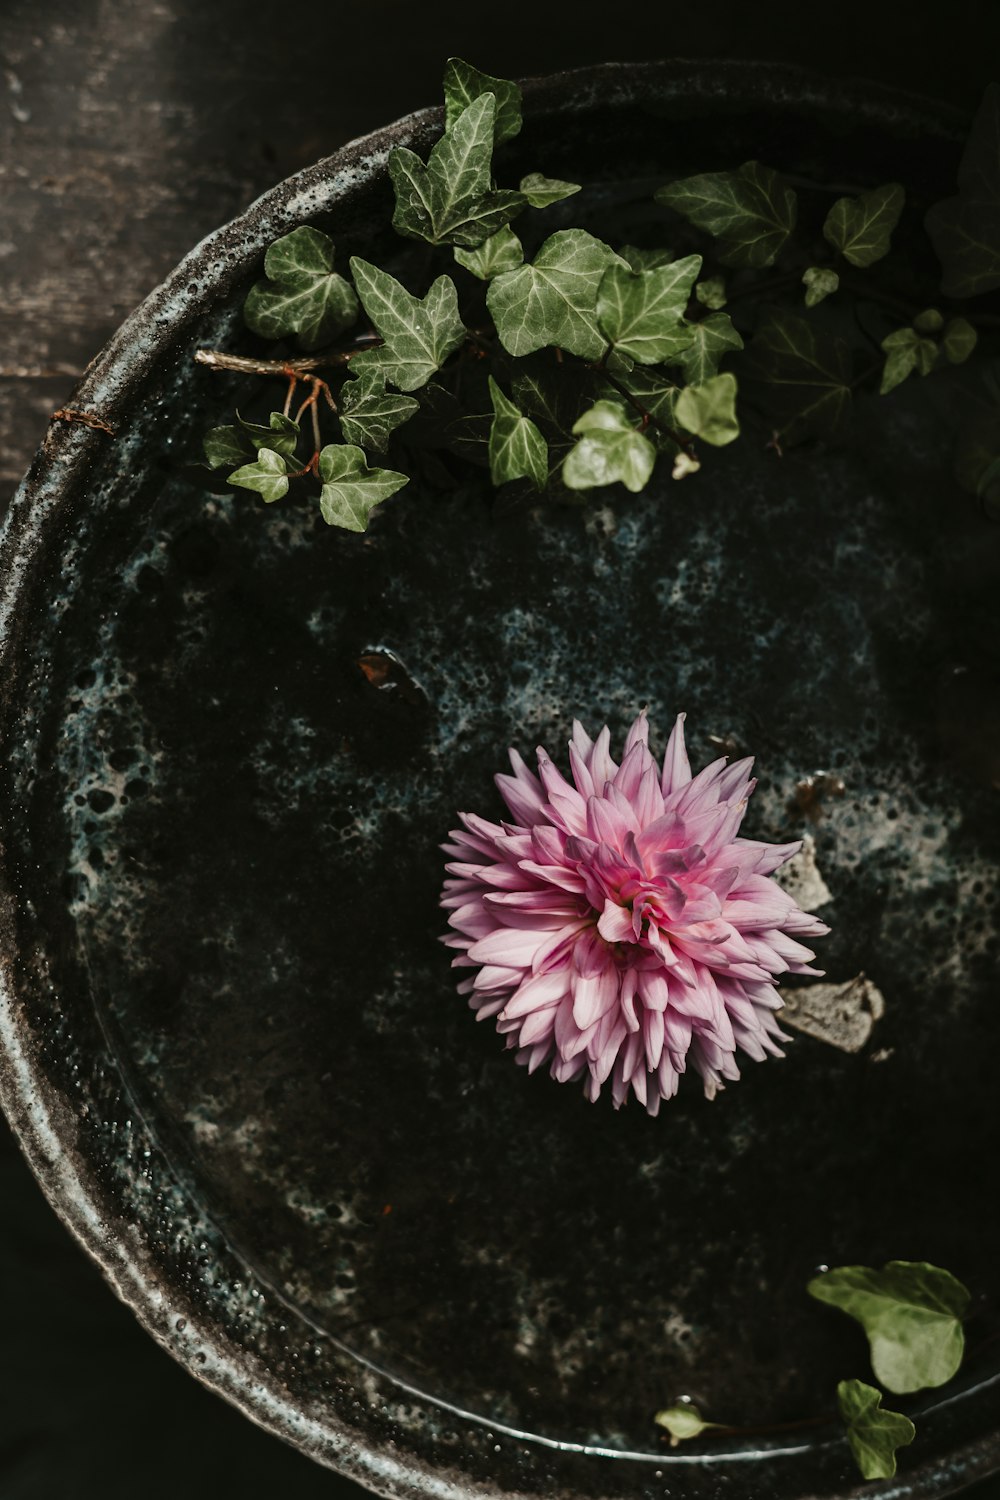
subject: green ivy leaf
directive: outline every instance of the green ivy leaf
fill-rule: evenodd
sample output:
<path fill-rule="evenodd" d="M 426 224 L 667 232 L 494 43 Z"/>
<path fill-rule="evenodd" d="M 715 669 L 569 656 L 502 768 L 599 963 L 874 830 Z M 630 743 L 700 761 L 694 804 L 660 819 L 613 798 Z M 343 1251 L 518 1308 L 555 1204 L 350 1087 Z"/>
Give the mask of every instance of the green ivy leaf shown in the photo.
<path fill-rule="evenodd" d="M 659 269 L 672 263 L 674 259 L 673 253 L 668 249 L 660 247 L 649 249 L 626 245 L 621 248 L 619 255 L 635 272 L 639 272 Z"/>
<path fill-rule="evenodd" d="M 690 343 L 669 363 L 678 365 L 683 372 L 685 381 L 691 384 L 702 384 L 718 372 L 719 362 L 725 353 L 744 348 L 743 341 L 727 313 L 716 312 L 698 322 L 687 325 L 691 335 Z"/>
<path fill-rule="evenodd" d="M 326 345 L 354 322 L 358 313 L 357 297 L 346 279 L 334 272 L 334 243 L 328 236 L 306 225 L 275 241 L 267 251 L 264 265 L 266 280 L 256 282 L 244 303 L 244 318 L 251 331 L 272 340 L 295 334 L 303 348 L 310 350 Z"/>
<path fill-rule="evenodd" d="M 807 1291 L 816 1299 L 841 1310 L 861 1323 L 869 1341 L 873 1372 L 881 1384 L 897 1395 L 944 1384 L 957 1372 L 964 1352 L 964 1335 L 961 1322 L 970 1301 L 967 1289 L 948 1272 L 927 1263 L 891 1261 L 879 1271 L 861 1265 L 835 1268 L 809 1281 Z"/>
<path fill-rule="evenodd" d="M 361 302 L 368 317 L 383 340 L 382 346 L 366 351 L 351 362 L 358 375 L 376 371 L 402 391 L 411 391 L 423 385 L 464 341 L 466 330 L 459 315 L 456 288 L 449 276 L 439 276 L 423 299 L 414 296 L 389 274 L 355 256 L 351 261 L 351 269 Z"/>
<path fill-rule="evenodd" d="M 714 311 L 722 309 L 726 304 L 727 299 L 725 279 L 720 276 L 714 276 L 697 283 L 694 290 L 696 299 L 703 305 Z"/>
<path fill-rule="evenodd" d="M 913 327 L 906 327 L 895 331 L 882 340 L 881 346 L 887 355 L 881 379 L 880 394 L 886 394 L 900 384 L 915 370 L 924 376 L 930 372 L 938 356 L 938 345 L 932 340 L 924 337 Z"/>
<path fill-rule="evenodd" d="M 565 457 L 562 471 L 565 484 L 571 489 L 580 490 L 621 482 L 633 493 L 642 490 L 650 478 L 656 459 L 656 448 L 632 423 L 625 408 L 618 403 L 608 400 L 599 400 L 575 422 L 572 431 L 580 439 Z"/>
<path fill-rule="evenodd" d="M 379 372 L 370 371 L 344 383 L 339 394 L 339 415 L 342 434 L 346 442 L 381 452 L 386 450 L 391 433 L 419 410 L 419 402 L 413 397 L 386 391 L 384 376 Z"/>
<path fill-rule="evenodd" d="M 941 342 L 941 347 L 948 361 L 954 364 L 964 363 L 974 350 L 978 341 L 977 330 L 962 316 L 950 320 L 945 328 Z"/>
<path fill-rule="evenodd" d="M 433 244 L 449 243 L 475 248 L 496 232 L 527 205 L 522 194 L 493 190 L 491 172 L 496 102 L 492 93 L 481 94 L 456 118 L 432 150 L 426 164 L 409 148 L 395 147 L 389 156 L 389 171 L 397 199 L 392 226 L 401 235 L 427 240 Z"/>
<path fill-rule="evenodd" d="M 543 244 L 533 262 L 499 276 L 490 284 L 486 302 L 505 350 L 518 358 L 551 344 L 584 358 L 597 359 L 607 346 L 597 324 L 596 305 L 600 282 L 609 265 L 621 264 L 620 258 L 605 244 L 580 228 L 555 232 Z"/>
<path fill-rule="evenodd" d="M 327 524 L 358 532 L 366 531 L 371 511 L 409 482 L 408 476 L 394 471 L 369 467 L 363 449 L 354 445 L 328 445 L 321 450 L 318 472 L 323 483 L 320 499 L 321 513 Z"/>
<path fill-rule="evenodd" d="M 455 247 L 454 256 L 457 262 L 482 280 L 490 280 L 504 272 L 514 270 L 523 263 L 523 248 L 518 237 L 508 224 L 488 238 L 478 248 L 465 250 Z"/>
<path fill-rule="evenodd" d="M 717 1428 L 720 1424 L 707 1421 L 701 1417 L 697 1407 L 691 1403 L 676 1403 L 670 1407 L 655 1413 L 654 1421 L 669 1433 L 672 1447 L 676 1447 L 680 1442 L 698 1437 L 703 1432 L 710 1429 Z"/>
<path fill-rule="evenodd" d="M 675 415 L 680 426 L 714 446 L 723 446 L 733 441 L 739 434 L 739 425 L 735 409 L 737 383 L 734 374 L 724 373 L 713 377 L 701 385 L 689 385 L 682 390 L 675 404 Z"/>
<path fill-rule="evenodd" d="M 897 1472 L 896 1450 L 911 1443 L 915 1435 L 915 1425 L 904 1415 L 881 1408 L 881 1394 L 877 1389 L 858 1380 L 846 1380 L 839 1383 L 837 1389 L 839 1410 L 847 1430 L 847 1437 L 853 1455 L 864 1480 L 891 1478 Z"/>
<path fill-rule="evenodd" d="M 856 197 L 842 197 L 836 200 L 826 218 L 823 228 L 824 238 L 854 266 L 864 268 L 884 257 L 890 249 L 891 236 L 898 223 L 905 202 L 905 193 L 902 185 L 891 183 L 873 189 Z"/>
<path fill-rule="evenodd" d="M 932 206 L 925 217 L 925 226 L 944 270 L 942 288 L 947 296 L 964 297 L 982 294 L 1000 286 L 1000 83 L 989 85 L 975 119 L 959 165 L 958 195 Z"/>
<path fill-rule="evenodd" d="M 460 58 L 452 57 L 447 62 L 443 81 L 446 117 L 446 130 L 450 130 L 464 111 L 484 94 L 492 94 L 496 102 L 494 125 L 494 140 L 497 145 L 516 136 L 520 131 L 522 122 L 521 91 L 515 83 L 497 78 L 482 72 Z"/>
<path fill-rule="evenodd" d="M 828 296 L 836 292 L 839 286 L 839 275 L 831 269 L 812 266 L 803 273 L 802 281 L 806 288 L 805 297 L 805 306 L 810 307 L 816 306 Z"/>
<path fill-rule="evenodd" d="M 717 237 L 720 261 L 729 266 L 760 268 L 772 265 L 797 222 L 797 200 L 794 191 L 783 182 L 773 170 L 755 161 L 749 161 L 735 171 L 699 174 L 669 184 L 657 190 L 655 200 L 675 210 L 697 227 Z"/>
<path fill-rule="evenodd" d="M 921 333 L 937 334 L 944 328 L 944 318 L 939 309 L 931 307 L 923 310 L 913 318 L 913 327 Z"/>
<path fill-rule="evenodd" d="M 300 431 L 299 426 L 294 420 L 281 412 L 274 411 L 270 415 L 268 427 L 247 421 L 237 412 L 238 423 L 246 435 L 253 449 L 268 448 L 288 458 L 294 455 L 297 445 Z"/>
<path fill-rule="evenodd" d="M 661 268 L 635 273 L 623 264 L 611 264 L 604 273 L 599 286 L 596 309 L 599 326 L 607 341 L 639 364 L 652 365 L 671 360 L 694 341 L 692 329 L 681 321 L 702 261 L 700 255 L 692 255 Z"/>
<path fill-rule="evenodd" d="M 547 177 L 540 173 L 535 172 L 524 176 L 520 181 L 519 190 L 530 206 L 540 209 L 565 199 L 581 191 L 581 185 Z"/>
<path fill-rule="evenodd" d="M 259 493 L 266 503 L 270 503 L 283 497 L 288 490 L 287 468 L 285 458 L 271 449 L 260 448 L 255 462 L 247 464 L 229 475 L 229 483 Z"/>
<path fill-rule="evenodd" d="M 761 402 L 777 421 L 782 438 L 791 443 L 810 437 L 834 437 L 842 430 L 851 408 L 851 356 L 846 343 L 819 330 L 811 320 L 776 309 L 761 322 L 742 368 L 742 379 L 755 385 Z"/>
<path fill-rule="evenodd" d="M 544 437 L 534 422 L 522 414 L 516 405 L 508 399 L 491 375 L 489 387 L 494 413 L 489 439 L 489 458 L 492 482 L 496 486 L 518 478 L 529 478 L 540 491 L 548 481 L 548 450 Z"/>
<path fill-rule="evenodd" d="M 203 448 L 206 466 L 212 469 L 243 463 L 254 450 L 243 428 L 235 426 L 219 426 L 208 431 L 203 438 Z"/>

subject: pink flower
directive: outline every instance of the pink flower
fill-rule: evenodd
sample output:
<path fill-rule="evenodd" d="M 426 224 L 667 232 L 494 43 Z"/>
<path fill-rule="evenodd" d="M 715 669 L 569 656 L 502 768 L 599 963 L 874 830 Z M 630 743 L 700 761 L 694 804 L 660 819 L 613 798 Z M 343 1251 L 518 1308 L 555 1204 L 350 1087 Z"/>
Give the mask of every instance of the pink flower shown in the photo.
<path fill-rule="evenodd" d="M 737 836 L 754 784 L 750 760 L 716 760 L 692 779 L 680 714 L 668 741 L 662 771 L 649 752 L 645 711 L 629 730 L 620 767 L 610 756 L 607 726 L 593 742 L 577 722 L 569 748 L 571 785 L 540 747 L 536 777 L 512 748 L 513 774 L 495 777 L 513 822 L 496 824 L 472 814 L 459 814 L 464 828 L 452 833 L 442 905 L 451 912 L 446 944 L 457 950 L 454 967 L 477 971 L 459 984 L 480 1021 L 491 1018 L 530 1072 L 547 1063 L 558 1082 L 581 1079 L 592 1102 L 608 1080 L 616 1108 L 633 1092 L 652 1115 L 673 1095 L 689 1061 L 702 1078 L 707 1097 L 738 1077 L 737 1049 L 758 1060 L 781 1054 L 776 975 L 821 973 L 807 965 L 814 955 L 799 940 L 829 931 L 769 878 L 801 845 L 770 845 Z"/>

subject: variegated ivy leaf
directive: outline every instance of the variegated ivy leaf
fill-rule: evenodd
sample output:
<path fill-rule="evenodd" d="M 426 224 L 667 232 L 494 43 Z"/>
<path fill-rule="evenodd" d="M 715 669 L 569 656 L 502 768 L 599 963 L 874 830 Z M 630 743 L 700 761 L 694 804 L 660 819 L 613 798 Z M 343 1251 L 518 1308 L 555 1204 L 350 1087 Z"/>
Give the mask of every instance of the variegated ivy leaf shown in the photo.
<path fill-rule="evenodd" d="M 806 288 L 804 301 L 807 307 L 814 307 L 839 289 L 839 275 L 832 269 L 812 266 L 803 273 L 802 281 Z"/>
<path fill-rule="evenodd" d="M 865 1480 L 891 1478 L 897 1472 L 896 1450 L 911 1443 L 915 1435 L 915 1425 L 904 1415 L 881 1408 L 881 1392 L 858 1379 L 840 1381 L 837 1388 L 839 1412 L 846 1426 L 848 1442 L 859 1470 Z"/>
<path fill-rule="evenodd" d="M 938 357 L 938 346 L 933 339 L 922 336 L 915 327 L 910 326 L 896 330 L 883 340 L 881 346 L 886 355 L 880 386 L 880 394 L 886 394 L 900 384 L 914 371 L 926 376 L 933 367 Z"/>
<path fill-rule="evenodd" d="M 203 438 L 203 448 L 206 466 L 211 469 L 242 463 L 255 451 L 244 430 L 236 426 L 220 426 L 209 430 Z"/>
<path fill-rule="evenodd" d="M 480 94 L 450 125 L 432 150 L 426 164 L 411 150 L 399 146 L 390 153 L 389 170 L 397 200 L 392 222 L 397 233 L 437 244 L 446 243 L 467 247 L 479 246 L 525 207 L 526 199 L 518 193 L 493 190 L 491 172 L 496 101 L 491 93 Z"/>
<path fill-rule="evenodd" d="M 905 193 L 902 185 L 891 183 L 873 189 L 856 197 L 844 197 L 837 199 L 829 211 L 823 227 L 823 233 L 828 242 L 856 267 L 866 268 L 889 253 L 892 232 L 898 223 L 905 202 Z"/>
<path fill-rule="evenodd" d="M 370 371 L 346 382 L 341 388 L 338 405 L 342 435 L 348 444 L 355 444 L 379 452 L 386 451 L 391 433 L 415 414 L 420 403 L 412 397 L 386 390 L 384 376 L 379 372 Z"/>
<path fill-rule="evenodd" d="M 497 145 L 518 135 L 522 125 L 521 91 L 515 83 L 497 78 L 482 72 L 460 58 L 454 57 L 448 60 L 443 80 L 447 131 L 452 128 L 464 110 L 483 95 L 489 93 L 495 97 L 494 140 Z"/>
<path fill-rule="evenodd" d="M 713 235 L 718 241 L 719 258 L 724 265 L 759 268 L 772 265 L 797 222 L 797 200 L 794 191 L 771 169 L 755 161 L 749 161 L 735 171 L 699 174 L 662 186 L 654 195 L 656 201 L 671 207 L 697 227 Z"/>
<path fill-rule="evenodd" d="M 580 228 L 556 232 L 544 242 L 533 262 L 497 277 L 490 285 L 486 301 L 504 349 L 517 358 L 551 345 L 588 359 L 598 359 L 607 345 L 597 323 L 596 309 L 598 290 L 602 278 L 609 265 L 625 263 L 605 244 Z"/>
<path fill-rule="evenodd" d="M 489 385 L 494 415 L 490 432 L 488 449 L 492 482 L 496 486 L 518 478 L 529 478 L 540 491 L 548 480 L 548 450 L 544 437 L 534 422 L 524 415 L 513 402 L 508 399 L 491 375 Z"/>
<path fill-rule="evenodd" d="M 238 423 L 246 434 L 254 450 L 268 448 L 288 458 L 292 457 L 297 446 L 300 431 L 298 423 L 282 412 L 275 411 L 270 414 L 268 427 L 247 421 L 237 412 Z"/>
<path fill-rule="evenodd" d="M 382 346 L 365 351 L 351 362 L 358 377 L 369 372 L 378 372 L 387 381 L 408 392 L 421 387 L 465 340 L 466 330 L 459 315 L 456 288 L 449 276 L 439 276 L 423 299 L 414 296 L 389 274 L 355 256 L 351 262 L 351 269 L 361 302 L 368 317 L 383 340 Z"/>
<path fill-rule="evenodd" d="M 620 482 L 633 493 L 642 490 L 650 478 L 656 459 L 656 448 L 634 424 L 624 406 L 611 400 L 599 400 L 577 420 L 572 430 L 579 440 L 566 456 L 561 470 L 568 489 L 583 490 Z"/>
<path fill-rule="evenodd" d="M 806 1289 L 813 1297 L 848 1314 L 862 1325 L 868 1338 L 873 1371 L 880 1384 L 897 1395 L 928 1388 L 936 1388 L 951 1379 L 959 1368 L 964 1350 L 963 1319 L 970 1300 L 968 1291 L 951 1273 L 925 1262 L 890 1261 L 880 1270 L 862 1266 L 836 1267 L 810 1280 Z"/>
<path fill-rule="evenodd" d="M 702 384 L 718 372 L 720 360 L 728 352 L 743 349 L 743 341 L 727 313 L 716 312 L 699 321 L 688 325 L 691 336 L 690 340 L 677 356 L 668 362 L 680 367 L 687 383 L 698 385 Z"/>
<path fill-rule="evenodd" d="M 703 305 L 714 311 L 720 310 L 726 305 L 727 297 L 725 279 L 720 276 L 713 276 L 697 283 L 694 290 L 696 299 Z"/>
<path fill-rule="evenodd" d="M 1000 287 L 1000 82 L 988 86 L 968 137 L 958 172 L 958 195 L 932 206 L 925 218 L 926 229 L 943 268 L 942 290 L 951 297 L 972 297 Z"/>
<path fill-rule="evenodd" d="M 322 517 L 329 524 L 360 533 L 367 529 L 371 511 L 409 482 L 409 476 L 394 471 L 369 467 L 363 450 L 355 444 L 325 446 L 320 453 L 319 473 L 322 484 L 320 502 Z"/>
<path fill-rule="evenodd" d="M 326 234 L 305 225 L 274 242 L 267 251 L 264 265 L 266 280 L 256 282 L 244 303 L 244 318 L 251 330 L 270 341 L 295 334 L 302 347 L 311 350 L 327 344 L 354 322 L 358 312 L 357 299 L 349 283 L 334 271 L 334 243 Z"/>
<path fill-rule="evenodd" d="M 535 172 L 525 176 L 520 180 L 519 190 L 530 206 L 539 209 L 563 200 L 581 191 L 581 185 L 547 177 L 540 173 Z"/>
<path fill-rule="evenodd" d="M 524 262 L 523 248 L 517 235 L 508 225 L 502 228 L 476 248 L 464 250 L 456 247 L 454 251 L 455 261 L 481 279 L 488 281 L 506 271 L 514 270 Z"/>
<path fill-rule="evenodd" d="M 676 400 L 675 415 L 680 426 L 714 446 L 723 446 L 733 441 L 740 433 L 735 407 L 737 387 L 736 377 L 729 372 L 712 377 L 703 384 L 686 386 Z"/>
<path fill-rule="evenodd" d="M 639 364 L 652 365 L 671 361 L 693 341 L 693 330 L 681 321 L 702 261 L 700 255 L 692 255 L 655 270 L 633 272 L 626 265 L 614 264 L 607 268 L 600 283 L 596 308 L 600 330 L 617 351 L 626 355 Z"/>
<path fill-rule="evenodd" d="M 266 503 L 273 502 L 283 497 L 288 491 L 287 467 L 285 458 L 271 449 L 261 448 L 255 461 L 240 468 L 229 475 L 229 483 L 259 493 Z"/>
<path fill-rule="evenodd" d="M 949 362 L 956 364 L 964 363 L 975 349 L 978 339 L 977 331 L 965 318 L 957 317 L 950 320 L 945 328 L 941 342 L 942 349 Z"/>
<path fill-rule="evenodd" d="M 809 437 L 832 437 L 838 434 L 849 416 L 851 400 L 851 357 L 847 343 L 815 327 L 815 320 L 775 309 L 763 318 L 741 367 L 741 382 L 753 384 L 755 396 L 775 422 L 783 439 L 791 444 Z"/>

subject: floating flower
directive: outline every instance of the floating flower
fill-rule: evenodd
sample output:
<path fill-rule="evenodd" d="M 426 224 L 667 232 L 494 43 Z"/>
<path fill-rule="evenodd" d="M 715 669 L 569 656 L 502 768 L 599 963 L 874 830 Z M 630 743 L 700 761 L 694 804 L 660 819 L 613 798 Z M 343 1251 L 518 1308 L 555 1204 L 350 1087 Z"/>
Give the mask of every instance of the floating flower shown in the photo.
<path fill-rule="evenodd" d="M 769 877 L 798 851 L 801 844 L 771 845 L 737 836 L 754 783 L 749 760 L 713 762 L 692 778 L 684 742 L 683 713 L 675 722 L 660 769 L 648 749 L 645 711 L 630 728 L 620 766 L 610 756 L 607 726 L 593 741 L 576 722 L 569 748 L 572 785 L 539 748 L 537 777 L 511 749 L 512 774 L 495 777 L 513 821 L 498 824 L 468 813 L 444 850 L 451 858 L 442 898 L 453 931 L 443 941 L 458 951 L 453 966 L 476 971 L 458 986 L 481 1021 L 491 1018 L 530 1072 L 547 1063 L 558 1082 L 582 1079 L 589 1100 L 596 1100 L 608 1080 L 616 1108 L 633 1092 L 652 1115 L 673 1095 L 690 1060 L 711 1099 L 725 1081 L 738 1079 L 737 1049 L 758 1060 L 781 1054 L 776 975 L 820 973 L 808 965 L 814 954 L 799 941 L 829 931 Z"/>

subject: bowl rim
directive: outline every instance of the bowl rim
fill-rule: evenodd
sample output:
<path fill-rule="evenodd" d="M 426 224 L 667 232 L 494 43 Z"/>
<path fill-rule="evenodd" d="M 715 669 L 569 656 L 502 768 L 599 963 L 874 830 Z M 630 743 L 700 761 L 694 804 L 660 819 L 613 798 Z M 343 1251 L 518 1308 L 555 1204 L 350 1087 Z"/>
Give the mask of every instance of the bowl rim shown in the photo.
<path fill-rule="evenodd" d="M 324 1421 L 305 1412 L 258 1359 L 225 1347 L 228 1337 L 208 1321 L 199 1348 L 211 1351 L 202 1364 L 193 1358 L 194 1341 L 180 1345 L 170 1334 L 179 1314 L 190 1320 L 191 1308 L 162 1283 L 148 1247 L 138 1234 L 107 1235 L 101 1191 L 73 1146 L 77 1122 L 70 1102 L 49 1082 L 32 1053 L 33 1036 L 18 995 L 16 927 L 17 890 L 7 876 L 0 829 L 0 1104 L 50 1205 L 148 1333 L 201 1381 L 261 1426 L 317 1460 L 380 1494 L 458 1500 L 475 1493 L 498 1500 L 511 1494 L 492 1481 L 470 1481 L 456 1464 L 448 1470 L 423 1456 L 367 1437 L 329 1410 Z M 355 140 L 269 189 L 238 215 L 200 241 L 126 319 L 89 366 L 68 403 L 78 420 L 53 419 L 0 531 L 0 713 L 10 709 L 6 664 L 19 654 L 27 635 L 18 607 L 35 559 L 68 497 L 83 486 L 104 444 L 120 429 L 144 383 L 191 326 L 253 268 L 273 239 L 325 212 L 386 174 L 389 151 L 399 144 L 426 150 L 441 129 L 442 107 L 418 110 Z M 620 106 L 669 97 L 691 110 L 706 108 L 737 111 L 755 107 L 858 119 L 903 131 L 960 140 L 968 118 L 955 108 L 865 80 L 834 80 L 790 64 L 704 59 L 599 64 L 524 81 L 525 112 L 535 116 L 583 114 L 597 103 Z M 840 1494 L 895 1500 L 946 1495 L 1000 1469 L 1000 1425 L 996 1431 L 909 1470 L 900 1480 L 851 1487 Z M 707 1456 L 663 1454 L 663 1467 L 713 1464 Z M 546 1441 L 544 1451 L 568 1449 L 598 1458 L 600 1450 Z"/>

